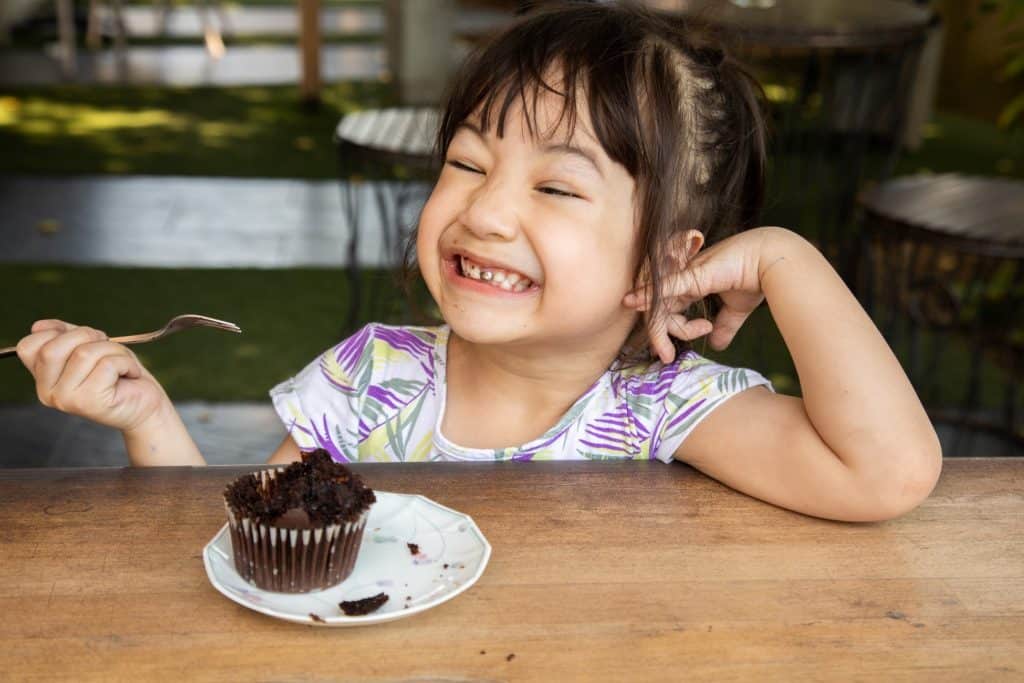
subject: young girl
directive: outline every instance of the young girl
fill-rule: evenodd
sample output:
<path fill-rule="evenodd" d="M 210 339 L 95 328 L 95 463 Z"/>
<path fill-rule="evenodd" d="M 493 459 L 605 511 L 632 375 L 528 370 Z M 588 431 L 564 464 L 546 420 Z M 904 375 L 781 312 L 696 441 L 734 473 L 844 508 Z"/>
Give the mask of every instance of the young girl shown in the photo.
<path fill-rule="evenodd" d="M 418 268 L 446 323 L 438 327 L 366 326 L 270 392 L 289 433 L 270 462 L 297 460 L 301 450 L 324 447 L 340 461 L 606 459 L 678 459 L 751 496 L 807 514 L 842 520 L 880 520 L 907 512 L 928 496 L 941 470 L 941 454 L 935 432 L 897 360 L 872 323 L 822 255 L 797 234 L 778 227 L 753 228 L 761 197 L 765 142 L 757 86 L 738 66 L 692 28 L 626 4 L 562 4 L 523 18 L 467 61 L 447 102 L 437 141 L 444 165 L 419 221 L 416 238 Z M 127 349 L 93 329 L 45 319 L 17 347 L 44 404 L 120 429 L 134 465 L 200 464 L 204 461 L 160 385 Z M 777 395 L 759 373 L 717 365 L 688 350 L 689 341 L 709 334 L 712 349 L 726 348 L 748 315 L 765 299 L 795 361 L 804 398 Z M 714 293 L 721 303 L 713 322 L 691 314 L 697 304 Z"/>

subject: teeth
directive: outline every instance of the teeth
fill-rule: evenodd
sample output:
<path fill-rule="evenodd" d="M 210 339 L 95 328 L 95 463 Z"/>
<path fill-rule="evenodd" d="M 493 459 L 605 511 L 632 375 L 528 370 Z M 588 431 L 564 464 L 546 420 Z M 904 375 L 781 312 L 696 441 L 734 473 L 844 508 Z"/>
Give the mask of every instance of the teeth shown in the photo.
<path fill-rule="evenodd" d="M 462 273 L 469 278 L 482 281 L 490 282 L 495 286 L 506 291 L 523 292 L 533 284 L 531 280 L 517 273 L 494 269 L 486 269 L 470 261 L 465 256 L 460 256 L 460 261 Z"/>

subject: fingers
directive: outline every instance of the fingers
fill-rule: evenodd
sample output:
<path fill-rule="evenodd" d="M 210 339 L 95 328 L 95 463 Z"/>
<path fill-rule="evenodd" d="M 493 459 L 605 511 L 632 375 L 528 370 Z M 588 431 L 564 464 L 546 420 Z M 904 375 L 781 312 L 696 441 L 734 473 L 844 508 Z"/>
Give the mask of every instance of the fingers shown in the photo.
<path fill-rule="evenodd" d="M 713 328 L 711 321 L 702 318 L 688 319 L 681 315 L 673 314 L 668 317 L 667 326 L 668 331 L 672 336 L 686 341 L 690 341 L 706 335 L 712 332 Z"/>
<path fill-rule="evenodd" d="M 66 385 L 64 376 L 54 389 L 53 396 L 57 406 L 67 412 L 81 413 L 87 410 L 95 410 L 97 406 L 112 407 L 118 402 L 119 385 L 120 379 L 136 379 L 142 376 L 141 365 L 132 353 L 123 347 L 113 343 L 103 342 L 82 347 L 91 349 L 89 354 L 82 353 L 82 357 L 91 356 L 82 365 L 90 368 L 76 385 L 75 379 L 69 376 Z M 79 401 L 83 401 L 87 405 L 79 405 Z"/>
<path fill-rule="evenodd" d="M 68 323 L 56 320 L 40 320 L 32 324 L 30 334 L 19 341 L 16 347 L 18 357 L 30 371 L 34 364 L 36 355 L 40 347 L 58 336 L 71 327 Z"/>
<path fill-rule="evenodd" d="M 68 412 L 74 412 L 78 407 L 75 397 L 80 395 L 92 400 L 113 390 L 114 386 L 121 377 L 136 378 L 141 375 L 141 369 L 133 354 L 124 347 L 106 340 L 78 345 L 70 354 L 59 378 L 50 391 L 49 398 L 55 407 Z"/>
<path fill-rule="evenodd" d="M 731 342 L 750 314 L 750 310 L 746 312 L 726 307 L 719 312 L 715 319 L 709 340 L 711 347 L 718 352 L 725 349 Z"/>
<path fill-rule="evenodd" d="M 55 330 L 59 332 L 67 331 L 78 326 L 60 320 L 52 319 L 36 320 L 31 327 L 31 332 L 34 333 L 50 330 Z"/>
<path fill-rule="evenodd" d="M 44 405 L 50 405 L 48 397 L 63 373 L 72 353 L 82 345 L 107 339 L 103 332 L 85 327 L 74 327 L 62 333 L 56 329 L 45 330 L 30 336 L 31 341 L 23 340 L 25 346 L 19 343 L 19 356 L 36 379 L 37 394 Z"/>
<path fill-rule="evenodd" d="M 673 272 L 667 275 L 662 279 L 661 290 L 662 301 L 673 301 L 676 310 L 682 310 L 711 294 L 718 292 L 721 288 L 715 288 L 714 278 L 709 270 L 699 263 L 693 263 L 687 269 Z M 653 299 L 653 293 L 648 285 L 628 292 L 623 301 L 624 305 L 643 311 L 648 310 Z"/>
<path fill-rule="evenodd" d="M 703 318 L 689 319 L 682 315 L 673 313 L 651 318 L 648 325 L 649 339 L 652 352 L 665 364 L 671 363 L 675 358 L 675 348 L 672 342 L 672 337 L 687 341 L 691 341 L 712 332 L 713 327 L 711 322 Z"/>
<path fill-rule="evenodd" d="M 675 350 L 668 333 L 667 322 L 667 316 L 653 316 L 648 319 L 648 335 L 649 343 L 652 353 L 662 361 L 666 365 L 673 361 L 675 354 Z"/>

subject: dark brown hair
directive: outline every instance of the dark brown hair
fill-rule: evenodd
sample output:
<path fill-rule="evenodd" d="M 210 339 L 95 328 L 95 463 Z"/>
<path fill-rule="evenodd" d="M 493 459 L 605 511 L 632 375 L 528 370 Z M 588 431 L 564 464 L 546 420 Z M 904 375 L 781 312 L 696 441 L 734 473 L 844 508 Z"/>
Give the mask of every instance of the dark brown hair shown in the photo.
<path fill-rule="evenodd" d="M 528 130 L 536 136 L 536 105 L 543 92 L 553 92 L 565 97 L 559 123 L 567 116 L 567 136 L 572 136 L 578 106 L 587 106 L 596 136 L 609 158 L 623 166 L 635 180 L 639 209 L 639 241 L 634 272 L 638 283 L 652 287 L 656 307 L 660 301 L 660 284 L 670 260 L 668 250 L 672 237 L 693 228 L 702 231 L 709 242 L 756 224 L 764 193 L 765 129 L 760 85 L 726 53 L 704 25 L 644 8 L 632 2 L 594 3 L 576 1 L 547 4 L 516 22 L 473 52 L 462 66 L 447 97 L 436 142 L 438 159 L 442 163 L 459 124 L 478 111 L 483 131 L 487 132 L 494 116 L 497 136 L 503 136 L 506 115 L 516 101 L 521 101 Z M 641 318 L 623 349 L 622 360 L 637 361 L 649 358 L 646 329 Z M 558 90 L 544 77 L 560 73 Z M 690 345 L 675 339 L 679 351 Z M 580 92 L 586 101 L 576 102 Z"/>

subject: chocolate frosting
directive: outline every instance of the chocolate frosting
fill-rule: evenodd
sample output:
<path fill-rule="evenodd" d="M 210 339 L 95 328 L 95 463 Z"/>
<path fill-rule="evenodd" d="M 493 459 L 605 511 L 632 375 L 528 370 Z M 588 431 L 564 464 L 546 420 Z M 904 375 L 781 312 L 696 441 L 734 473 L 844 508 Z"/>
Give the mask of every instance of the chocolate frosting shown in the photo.
<path fill-rule="evenodd" d="M 340 463 L 334 462 L 324 449 L 302 454 L 302 460 L 273 473 L 273 478 L 254 473 L 241 477 L 227 486 L 224 493 L 226 502 L 236 516 L 291 529 L 307 529 L 354 521 L 376 500 L 373 491 L 363 483 L 362 479 Z"/>

